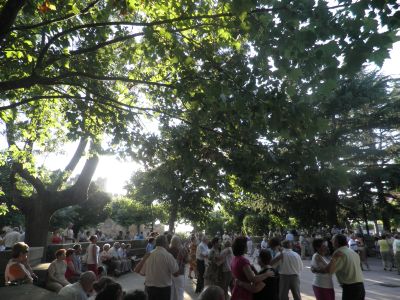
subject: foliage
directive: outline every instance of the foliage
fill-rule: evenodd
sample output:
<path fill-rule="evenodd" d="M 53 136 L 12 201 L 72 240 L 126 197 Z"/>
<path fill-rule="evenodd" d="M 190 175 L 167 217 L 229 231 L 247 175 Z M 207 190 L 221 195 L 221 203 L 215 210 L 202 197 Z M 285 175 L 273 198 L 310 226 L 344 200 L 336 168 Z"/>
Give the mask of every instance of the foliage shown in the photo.
<path fill-rule="evenodd" d="M 133 224 L 139 226 L 142 224 L 149 225 L 147 224 L 152 224 L 157 220 L 165 220 L 165 214 L 163 208 L 158 205 L 145 205 L 135 200 L 125 197 L 120 197 L 115 199 L 107 205 L 107 210 L 111 218 L 121 225 L 127 227 Z"/>
<path fill-rule="evenodd" d="M 360 88 L 356 97 L 341 92 L 364 64 L 369 62 L 381 66 L 393 43 L 398 40 L 399 5 L 396 0 L 380 1 L 309 1 L 222 0 L 218 1 L 91 0 L 77 1 L 7 0 L 0 5 L 0 119 L 5 128 L 8 145 L 0 160 L 13 163 L 12 192 L 17 204 L 26 212 L 34 210 L 24 200 L 44 199 L 45 192 L 57 191 L 60 199 L 65 183 L 74 168 L 68 167 L 46 182 L 35 159 L 37 154 L 60 151 L 66 141 L 90 141 L 89 162 L 79 194 L 70 190 L 73 201 L 51 201 L 56 204 L 47 214 L 62 207 L 84 201 L 88 185 L 97 163 L 96 155 L 105 151 L 135 156 L 149 164 L 144 182 L 152 183 L 152 176 L 163 178 L 155 194 L 148 193 L 150 200 L 159 198 L 184 202 L 179 206 L 184 219 L 198 219 L 196 212 L 208 212 L 222 189 L 229 195 L 229 177 L 234 176 L 238 186 L 257 199 L 264 209 L 277 216 L 284 213 L 295 216 L 298 203 L 307 203 L 297 211 L 306 213 L 316 203 L 327 208 L 323 216 L 332 224 L 336 222 L 339 191 L 347 193 L 352 176 L 362 172 L 378 185 L 386 181 L 384 176 L 377 176 L 358 166 L 373 166 L 370 156 L 380 157 L 381 153 L 361 143 L 368 134 L 375 138 L 377 130 L 383 129 L 392 132 L 398 118 L 392 113 L 399 111 L 395 102 L 387 106 L 371 101 L 372 95 L 365 95 Z M 162 139 L 140 135 L 139 115 L 155 117 L 161 122 Z M 381 196 L 393 185 L 383 184 L 377 199 L 385 206 Z M 152 162 L 151 153 L 159 147 L 164 154 L 156 153 L 157 161 Z M 77 158 L 84 156 L 86 147 L 77 152 Z M 393 156 L 391 148 L 385 149 L 388 158 Z M 38 203 L 30 200 L 39 215 Z M 310 210 L 313 218 L 319 210 Z M 293 209 L 285 212 L 285 206 Z"/>
<path fill-rule="evenodd" d="M 88 195 L 88 200 L 81 204 L 64 208 L 59 210 L 52 215 L 50 223 L 50 229 L 66 228 L 69 222 L 74 223 L 74 230 L 78 231 L 85 228 L 96 226 L 108 217 L 108 211 L 105 209 L 112 199 L 110 195 L 100 189 L 98 185 L 94 182 L 92 182 L 89 188 Z"/>
<path fill-rule="evenodd" d="M 265 215 L 255 214 L 251 214 L 253 215 L 246 215 L 246 216 L 243 221 L 243 230 L 245 234 L 252 236 L 261 236 L 268 232 L 269 230 L 269 217 Z"/>

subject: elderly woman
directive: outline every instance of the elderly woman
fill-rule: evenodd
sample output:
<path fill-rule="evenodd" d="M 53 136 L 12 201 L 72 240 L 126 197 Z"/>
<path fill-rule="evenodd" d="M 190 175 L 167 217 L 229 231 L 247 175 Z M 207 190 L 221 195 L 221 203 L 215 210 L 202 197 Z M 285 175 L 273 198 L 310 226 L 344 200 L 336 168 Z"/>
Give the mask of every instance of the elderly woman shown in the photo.
<path fill-rule="evenodd" d="M 6 285 L 14 283 L 32 283 L 36 275 L 32 271 L 32 270 L 28 264 L 28 255 L 29 249 L 28 245 L 22 242 L 14 244 L 12 251 L 12 257 L 9 261 L 6 267 L 5 272 L 5 281 Z"/>
<path fill-rule="evenodd" d="M 72 248 L 66 250 L 66 259 L 67 269 L 65 273 L 65 276 L 68 281 L 72 283 L 78 281 L 81 274 L 81 271 L 76 269 L 74 264 L 73 257 L 75 250 Z"/>
<path fill-rule="evenodd" d="M 94 272 L 97 277 L 98 273 L 99 257 L 100 248 L 97 244 L 98 239 L 97 235 L 93 235 L 89 238 L 90 242 L 90 243 L 86 250 L 87 252 L 87 269 Z"/>
<path fill-rule="evenodd" d="M 70 282 L 66 279 L 65 274 L 67 269 L 67 265 L 65 261 L 66 257 L 66 250 L 64 249 L 58 249 L 55 254 L 56 258 L 49 266 L 47 279 L 46 288 L 53 291 L 58 293 L 61 288 L 69 284 Z"/>
<path fill-rule="evenodd" d="M 233 288 L 231 300 L 253 300 L 253 293 L 259 292 L 263 289 L 265 285 L 263 281 L 269 277 L 274 276 L 274 272 L 268 271 L 264 273 L 259 275 L 255 275 L 254 270 L 250 264 L 250 262 L 243 256 L 246 252 L 247 241 L 247 237 L 238 237 L 234 240 L 232 248 L 234 257 L 231 264 L 232 272 L 233 277 L 236 279 L 235 284 Z"/>
<path fill-rule="evenodd" d="M 179 271 L 172 278 L 171 296 L 171 300 L 184 300 L 184 291 L 185 281 L 184 283 L 185 265 L 188 260 L 188 254 L 186 250 L 183 246 L 180 238 L 176 235 L 174 235 L 171 240 L 170 246 L 168 250 L 177 261 L 179 267 Z"/>

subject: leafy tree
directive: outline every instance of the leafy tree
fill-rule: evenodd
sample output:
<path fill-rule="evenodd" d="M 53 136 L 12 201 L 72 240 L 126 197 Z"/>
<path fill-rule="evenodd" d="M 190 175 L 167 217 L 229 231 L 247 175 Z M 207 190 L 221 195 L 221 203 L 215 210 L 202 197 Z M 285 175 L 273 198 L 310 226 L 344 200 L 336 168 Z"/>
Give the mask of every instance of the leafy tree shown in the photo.
<path fill-rule="evenodd" d="M 5 124 L 8 147 L 3 159 L 12 162 L 12 196 L 26 217 L 28 243 L 43 246 L 48 225 L 47 221 L 56 209 L 85 201 L 90 181 L 96 167 L 102 139 L 109 136 L 109 143 L 105 150 L 133 153 L 132 146 L 137 144 L 137 114 L 158 114 L 162 122 L 187 124 L 198 139 L 199 150 L 204 150 L 208 159 L 216 161 L 223 171 L 237 176 L 240 185 L 252 190 L 258 182 L 280 182 L 285 177 L 278 166 L 275 160 L 282 158 L 288 138 L 299 137 L 303 139 L 318 131 L 319 123 L 305 122 L 309 112 L 307 103 L 317 102 L 335 88 L 338 78 L 349 78 L 359 71 L 363 63 L 371 61 L 381 65 L 396 37 L 399 24 L 396 0 L 355 2 L 342 0 L 330 7 L 327 1 L 200 1 L 115 1 L 99 0 L 75 2 L 71 1 L 7 0 L 0 4 L 0 76 L 1 121 Z M 81 157 L 88 142 L 92 143 L 85 167 L 75 185 L 63 190 L 63 183 L 76 164 L 72 164 L 46 183 L 34 162 L 35 153 L 54 151 L 64 141 L 80 141 L 74 161 Z M 141 101 L 144 94 L 149 103 Z"/>
<path fill-rule="evenodd" d="M 135 224 L 139 229 L 141 224 L 151 224 L 153 225 L 156 220 L 164 220 L 165 214 L 163 208 L 157 205 L 145 205 L 137 201 L 130 199 L 126 197 L 121 197 L 114 200 L 108 204 L 108 210 L 111 218 L 121 225 L 127 227 L 133 224 Z"/>
<path fill-rule="evenodd" d="M 89 187 L 88 194 L 88 200 L 78 205 L 72 206 L 58 210 L 51 216 L 50 225 L 51 229 L 64 228 L 71 222 L 74 224 L 74 229 L 77 233 L 82 228 L 96 226 L 105 220 L 109 215 L 107 210 L 105 209 L 112 199 L 110 195 L 100 189 L 100 187 L 94 182 L 92 182 Z"/>

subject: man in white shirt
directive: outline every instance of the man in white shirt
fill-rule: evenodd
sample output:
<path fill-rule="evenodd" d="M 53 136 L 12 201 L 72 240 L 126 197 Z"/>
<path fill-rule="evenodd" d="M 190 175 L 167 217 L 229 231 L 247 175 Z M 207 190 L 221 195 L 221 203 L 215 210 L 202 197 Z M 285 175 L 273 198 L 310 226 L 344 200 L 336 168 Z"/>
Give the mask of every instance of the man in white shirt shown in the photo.
<path fill-rule="evenodd" d="M 348 242 L 348 244 L 349 248 L 356 252 L 358 251 L 358 247 L 355 234 L 352 234 Z"/>
<path fill-rule="evenodd" d="M 282 258 L 279 262 L 280 269 L 279 270 L 279 300 L 289 300 L 288 294 L 290 289 L 292 293 L 294 300 L 301 300 L 300 285 L 300 280 L 299 275 L 303 268 L 303 264 L 300 255 L 292 250 L 293 245 L 291 241 L 285 240 L 282 243 L 283 249 L 282 253 L 277 254 L 282 256 Z"/>
<path fill-rule="evenodd" d="M 285 240 L 292 241 L 294 241 L 294 236 L 292 232 L 290 231 L 288 231 L 286 235 Z"/>
<path fill-rule="evenodd" d="M 92 293 L 93 288 L 93 284 L 96 280 L 96 276 L 92 271 L 88 271 L 81 274 L 79 281 L 73 284 L 69 284 L 63 287 L 58 293 L 59 295 L 64 297 L 67 300 L 87 300 L 88 298 L 88 294 Z"/>
<path fill-rule="evenodd" d="M 20 237 L 21 235 L 18 227 L 14 227 L 12 230 L 8 231 L 4 237 L 4 245 L 6 250 L 11 250 L 14 245 L 15 244 L 20 241 Z"/>
<path fill-rule="evenodd" d="M 206 236 L 203 236 L 202 239 L 201 243 L 197 246 L 196 253 L 196 260 L 198 276 L 197 281 L 195 293 L 201 293 L 204 287 L 204 279 L 205 265 L 205 261 L 208 257 L 208 253 L 209 251 L 207 243 L 208 243 L 208 240 Z"/>
<path fill-rule="evenodd" d="M 264 237 L 261 243 L 261 249 L 267 249 L 268 247 L 268 242 L 267 237 Z"/>
<path fill-rule="evenodd" d="M 170 300 L 171 294 L 172 276 L 180 270 L 176 260 L 167 250 L 168 243 L 165 235 L 160 235 L 156 237 L 155 248 L 146 260 L 143 267 L 145 271 L 145 289 L 148 296 L 148 300 Z"/>
<path fill-rule="evenodd" d="M 63 236 L 64 240 L 64 243 L 74 243 L 74 233 L 72 227 L 73 229 L 73 223 L 69 223 L 68 227 L 64 230 Z"/>

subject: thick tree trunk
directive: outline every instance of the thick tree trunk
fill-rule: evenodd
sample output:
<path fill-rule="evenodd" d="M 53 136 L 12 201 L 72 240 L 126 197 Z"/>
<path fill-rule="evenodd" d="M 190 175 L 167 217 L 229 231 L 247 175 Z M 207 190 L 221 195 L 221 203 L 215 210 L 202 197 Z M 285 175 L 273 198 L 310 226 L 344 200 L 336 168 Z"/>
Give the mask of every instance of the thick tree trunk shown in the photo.
<path fill-rule="evenodd" d="M 47 245 L 48 236 L 49 228 L 49 221 L 52 214 L 49 209 L 46 199 L 31 199 L 36 202 L 30 210 L 25 212 L 25 225 L 26 229 L 25 236 L 25 241 L 29 246 L 36 247 L 42 247 Z"/>
<path fill-rule="evenodd" d="M 173 204 L 171 207 L 170 214 L 168 222 L 169 230 L 167 230 L 171 233 L 174 233 L 175 231 L 175 224 L 177 217 L 178 210 L 178 206 Z"/>
<path fill-rule="evenodd" d="M 381 214 L 381 218 L 383 225 L 383 230 L 386 231 L 390 231 L 390 219 L 388 209 L 388 204 L 385 197 L 383 185 L 381 181 L 377 181 L 376 184 L 378 194 L 378 198 L 379 206 Z"/>
<path fill-rule="evenodd" d="M 337 201 L 338 201 L 337 197 L 337 193 L 338 193 L 336 189 L 332 189 L 330 193 L 327 195 L 326 200 L 326 204 L 327 222 L 330 227 L 332 227 L 334 225 L 338 225 L 337 216 Z"/>

